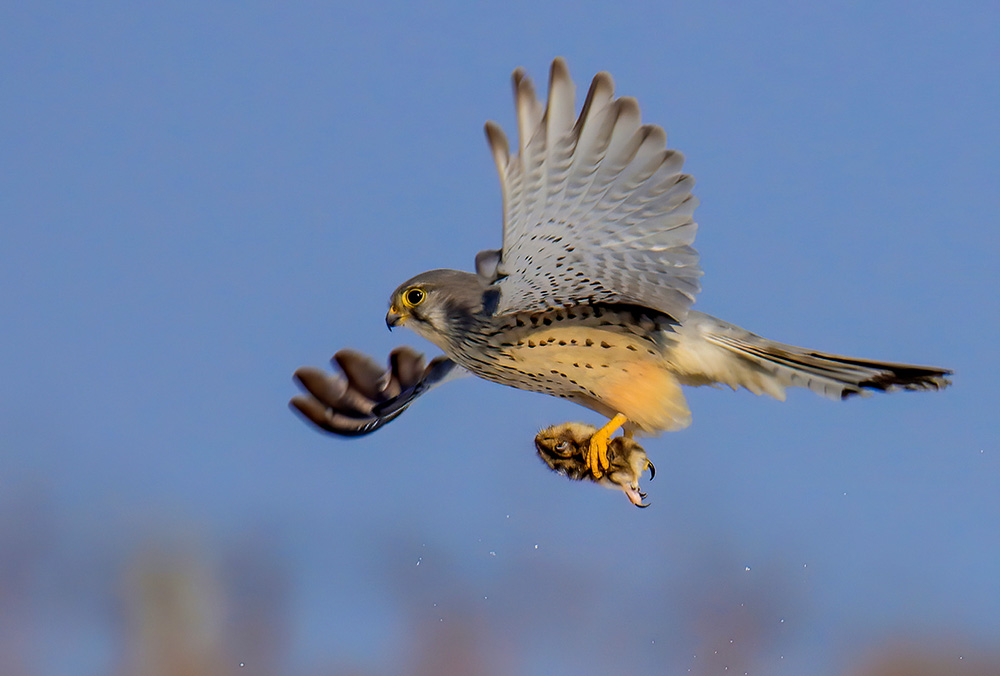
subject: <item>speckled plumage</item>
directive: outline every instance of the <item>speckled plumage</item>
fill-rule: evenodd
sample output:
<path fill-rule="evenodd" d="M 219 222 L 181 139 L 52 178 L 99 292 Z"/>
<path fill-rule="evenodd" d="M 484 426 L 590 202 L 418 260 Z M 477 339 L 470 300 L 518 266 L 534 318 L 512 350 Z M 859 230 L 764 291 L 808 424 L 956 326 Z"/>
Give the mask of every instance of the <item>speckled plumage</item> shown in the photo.
<path fill-rule="evenodd" d="M 699 288 L 700 270 L 692 243 L 695 236 L 693 178 L 681 172 L 683 156 L 665 147 L 666 135 L 659 127 L 640 124 L 638 105 L 631 98 L 614 99 L 611 78 L 604 72 L 595 77 L 579 117 L 574 122 L 573 87 L 564 62 L 557 58 L 552 65 L 547 108 L 539 104 L 529 79 L 518 69 L 513 76 L 520 142 L 518 154 L 511 156 L 505 136 L 494 122 L 485 127 L 501 181 L 504 209 L 503 247 L 478 254 L 476 274 L 442 269 L 424 273 L 403 283 L 392 296 L 389 322 L 403 322 L 444 350 L 448 357 L 475 375 L 505 385 L 566 398 L 610 417 L 621 412 L 628 420 L 625 430 L 649 434 L 685 427 L 691 419 L 680 385 L 726 384 L 783 398 L 785 386 L 800 385 L 837 398 L 871 388 L 941 388 L 947 371 L 842 358 L 778 344 L 689 308 Z M 421 294 L 419 304 L 406 302 L 409 292 Z"/>
<path fill-rule="evenodd" d="M 675 375 L 666 356 L 676 345 L 675 321 L 667 315 L 647 308 L 620 304 L 586 304 L 547 310 L 493 314 L 483 305 L 492 288 L 477 275 L 455 271 L 430 271 L 405 282 L 394 295 L 393 307 L 402 306 L 401 297 L 408 289 L 421 287 L 428 295 L 424 305 L 409 309 L 407 325 L 439 346 L 454 361 L 477 376 L 502 384 L 568 399 L 611 417 L 620 411 L 630 419 L 628 428 L 648 433 L 681 427 L 691 420 Z"/>
<path fill-rule="evenodd" d="M 360 412 L 342 402 L 368 382 L 329 383 L 308 370 L 300 382 L 316 398 L 292 403 L 313 422 L 337 434 L 374 429 L 396 416 L 419 394 L 464 370 L 493 382 L 565 398 L 608 416 L 624 415 L 626 431 L 653 434 L 686 426 L 691 418 L 680 386 L 721 384 L 783 399 L 786 386 L 801 386 L 835 399 L 871 390 L 938 389 L 948 385 L 949 370 L 847 358 L 777 343 L 690 308 L 698 292 L 701 272 L 693 245 L 695 233 L 693 179 L 682 172 L 683 155 L 666 147 L 666 135 L 660 127 L 640 124 L 638 104 L 631 98 L 614 98 L 611 77 L 603 72 L 595 77 L 578 118 L 574 114 L 574 88 L 563 60 L 552 63 L 547 107 L 539 102 L 529 79 L 518 69 L 513 76 L 519 135 L 518 152 L 511 155 L 505 135 L 495 123 L 486 123 L 486 133 L 500 178 L 504 211 L 502 247 L 476 256 L 476 273 L 437 269 L 416 276 L 396 288 L 386 320 L 390 326 L 404 324 L 440 347 L 448 355 L 394 398 L 366 394 L 372 404 Z"/>

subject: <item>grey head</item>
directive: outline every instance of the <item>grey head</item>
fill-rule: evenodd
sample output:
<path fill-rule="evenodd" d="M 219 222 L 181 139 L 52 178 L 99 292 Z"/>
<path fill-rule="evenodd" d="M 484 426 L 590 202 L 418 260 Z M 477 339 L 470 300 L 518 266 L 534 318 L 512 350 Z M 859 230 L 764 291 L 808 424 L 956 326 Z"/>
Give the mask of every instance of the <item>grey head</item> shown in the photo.
<path fill-rule="evenodd" d="M 390 308 L 386 316 L 386 322 L 390 329 L 396 326 L 404 325 L 447 351 L 447 346 L 456 336 L 456 329 L 483 315 L 489 309 L 484 307 L 484 293 L 490 299 L 488 282 L 475 273 L 445 269 L 423 272 L 401 284 L 390 297 Z"/>

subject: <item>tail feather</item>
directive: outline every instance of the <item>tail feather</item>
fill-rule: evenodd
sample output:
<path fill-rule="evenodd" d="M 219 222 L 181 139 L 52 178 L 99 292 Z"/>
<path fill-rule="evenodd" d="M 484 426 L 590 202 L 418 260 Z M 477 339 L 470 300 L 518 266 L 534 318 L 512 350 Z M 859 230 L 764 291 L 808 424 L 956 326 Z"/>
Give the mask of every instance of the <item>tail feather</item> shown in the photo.
<path fill-rule="evenodd" d="M 782 386 L 804 386 L 826 396 L 843 398 L 867 394 L 866 390 L 892 391 L 897 389 L 910 390 L 940 390 L 951 383 L 947 378 L 952 372 L 946 369 L 860 359 L 813 351 L 764 340 L 758 343 L 750 343 L 733 337 L 707 334 L 708 340 L 765 367 L 770 366 Z"/>
<path fill-rule="evenodd" d="M 869 391 L 918 390 L 938 390 L 950 385 L 951 370 L 940 368 L 869 360 L 824 353 L 775 342 L 699 312 L 693 324 L 701 339 L 740 359 L 739 367 L 730 360 L 728 368 L 719 364 L 711 380 L 782 398 L 786 386 L 801 386 L 828 397 L 844 399 L 854 395 L 868 395 Z"/>

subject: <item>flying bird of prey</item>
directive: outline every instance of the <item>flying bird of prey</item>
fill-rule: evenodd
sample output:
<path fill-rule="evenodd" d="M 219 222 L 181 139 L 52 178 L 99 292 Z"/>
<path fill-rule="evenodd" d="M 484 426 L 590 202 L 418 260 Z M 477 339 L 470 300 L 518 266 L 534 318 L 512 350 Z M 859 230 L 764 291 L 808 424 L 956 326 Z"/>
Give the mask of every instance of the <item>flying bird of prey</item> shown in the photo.
<path fill-rule="evenodd" d="M 391 294 L 387 326 L 407 326 L 445 352 L 427 366 L 411 351 L 394 352 L 388 373 L 358 353 L 339 353 L 337 362 L 347 379 L 303 368 L 296 375 L 308 394 L 293 398 L 292 405 L 317 426 L 337 434 L 366 434 L 396 417 L 418 396 L 455 375 L 470 373 L 494 382 L 567 399 L 608 417 L 608 422 L 589 436 L 583 458 L 591 479 L 599 480 L 613 467 L 608 449 L 614 432 L 653 434 L 686 427 L 692 419 L 680 386 L 721 384 L 783 399 L 786 387 L 799 386 L 838 400 L 870 390 L 937 390 L 948 385 L 946 369 L 843 357 L 775 342 L 690 308 L 700 288 L 701 271 L 693 244 L 695 235 L 693 179 L 682 171 L 683 154 L 667 147 L 663 128 L 642 123 L 635 99 L 614 96 L 611 76 L 603 72 L 594 77 L 578 117 L 575 113 L 575 90 L 564 61 L 556 58 L 551 67 L 547 106 L 539 101 L 530 80 L 520 68 L 512 74 L 519 143 L 513 154 L 499 125 L 488 121 L 485 131 L 500 178 L 503 200 L 502 247 L 476 255 L 476 272 L 434 269 L 407 280 Z"/>

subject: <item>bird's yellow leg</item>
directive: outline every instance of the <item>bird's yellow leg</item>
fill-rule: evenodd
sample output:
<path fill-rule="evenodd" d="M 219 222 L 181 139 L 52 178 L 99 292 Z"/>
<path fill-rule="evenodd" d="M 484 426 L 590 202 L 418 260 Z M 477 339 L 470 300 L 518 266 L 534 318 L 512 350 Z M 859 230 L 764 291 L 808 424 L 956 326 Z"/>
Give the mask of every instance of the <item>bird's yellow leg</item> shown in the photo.
<path fill-rule="evenodd" d="M 612 418 L 600 429 L 591 436 L 586 461 L 595 479 L 600 479 L 610 466 L 608 455 L 608 444 L 612 435 L 627 422 L 627 417 L 619 413 Z"/>

